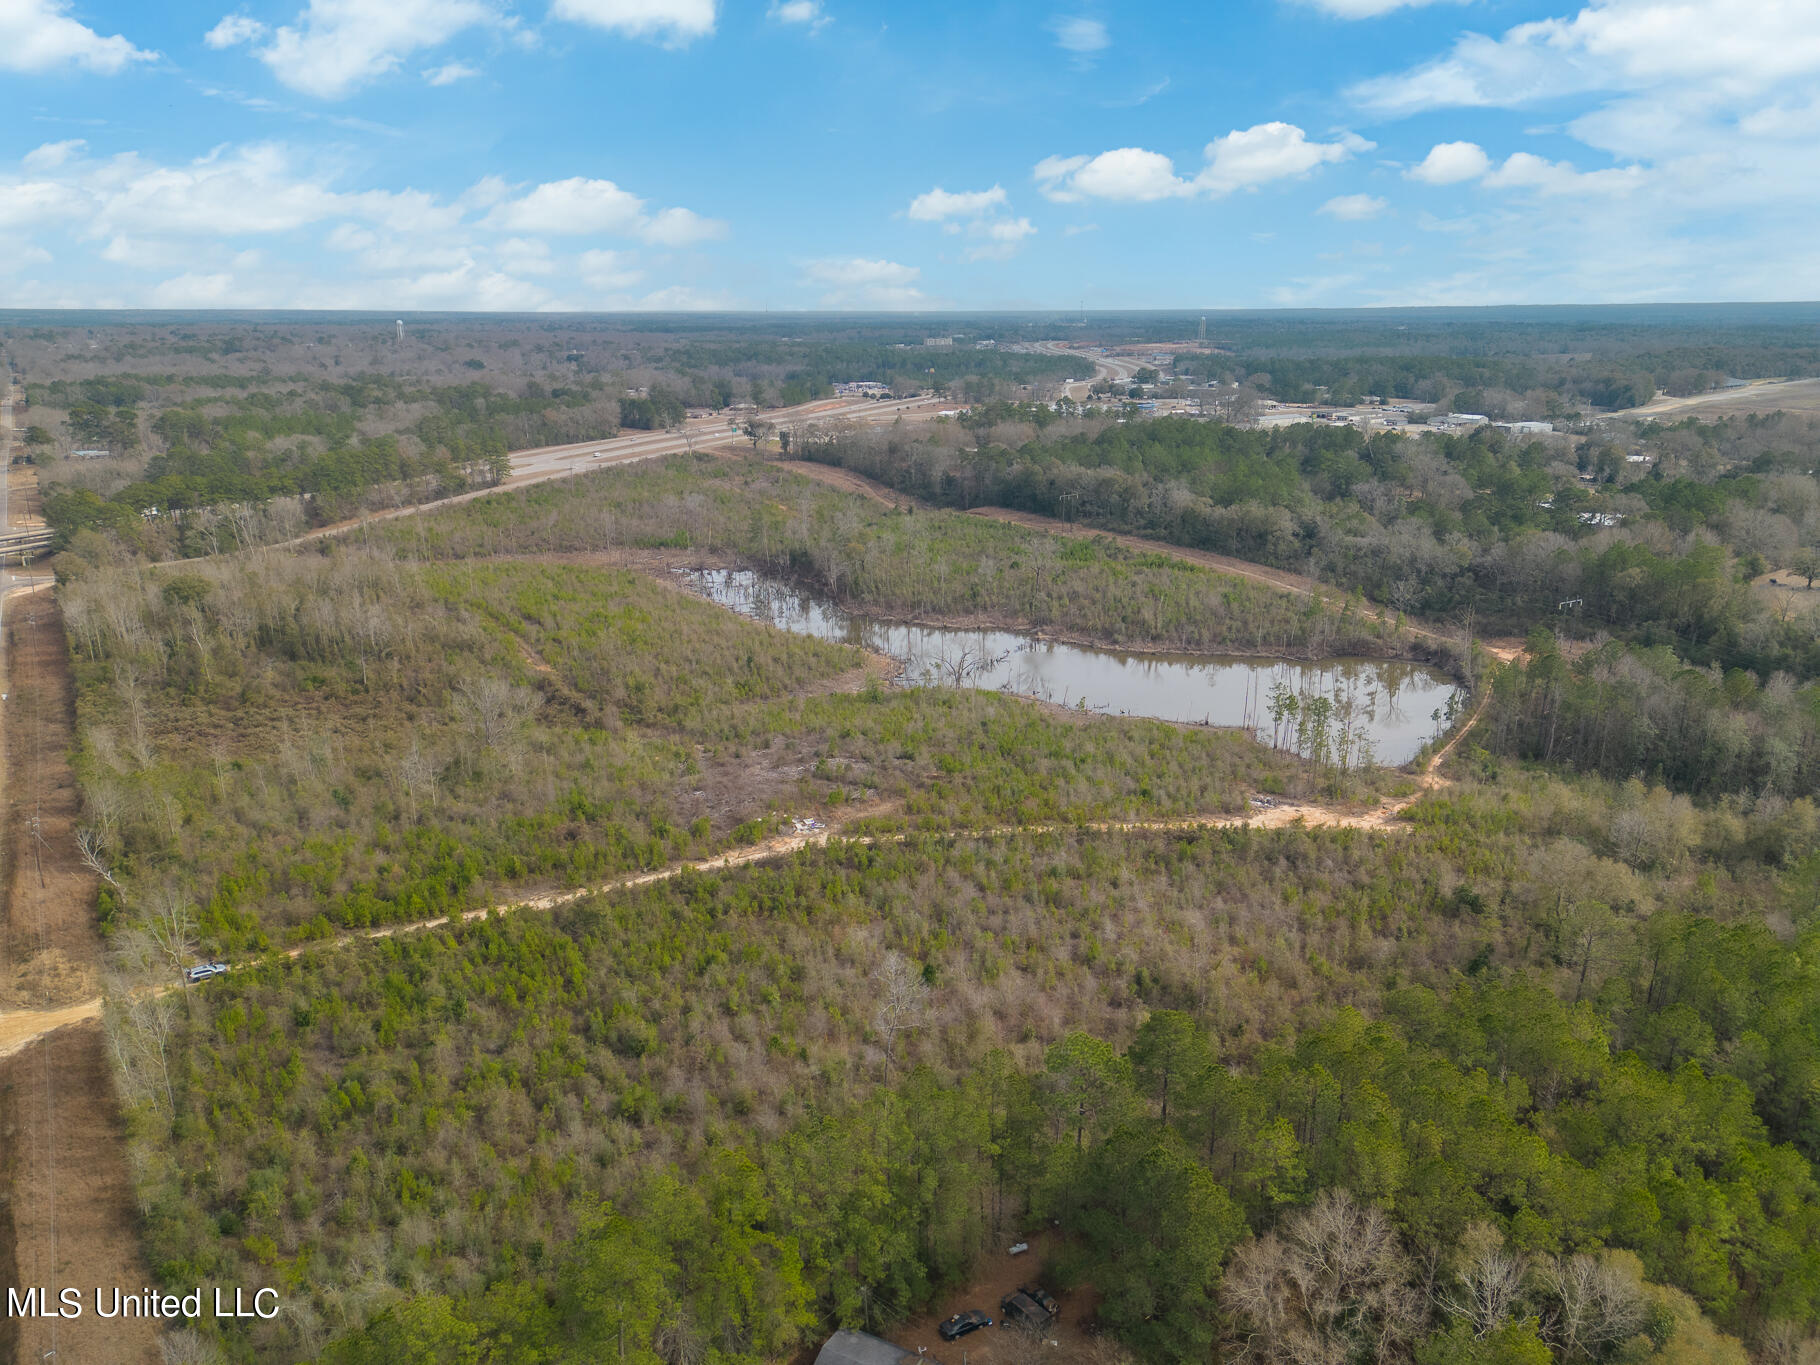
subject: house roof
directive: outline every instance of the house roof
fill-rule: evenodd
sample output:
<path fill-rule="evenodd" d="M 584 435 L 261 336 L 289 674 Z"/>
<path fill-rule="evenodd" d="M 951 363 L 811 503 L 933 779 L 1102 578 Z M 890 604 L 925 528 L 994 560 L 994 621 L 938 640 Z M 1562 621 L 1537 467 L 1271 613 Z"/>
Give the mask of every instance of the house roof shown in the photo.
<path fill-rule="evenodd" d="M 836 1332 L 824 1345 L 816 1358 L 815 1365 L 919 1365 L 937 1365 L 931 1357 L 917 1355 L 873 1336 L 849 1330 Z"/>

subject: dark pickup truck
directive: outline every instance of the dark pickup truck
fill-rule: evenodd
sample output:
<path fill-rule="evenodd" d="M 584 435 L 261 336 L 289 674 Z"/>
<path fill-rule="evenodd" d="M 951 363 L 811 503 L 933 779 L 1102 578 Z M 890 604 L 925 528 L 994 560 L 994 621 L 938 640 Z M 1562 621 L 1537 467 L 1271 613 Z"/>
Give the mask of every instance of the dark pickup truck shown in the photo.
<path fill-rule="evenodd" d="M 1059 1306 L 1053 1297 L 1041 1289 L 1025 1286 L 1001 1299 L 1001 1322 L 1007 1325 L 1018 1325 L 1034 1330 L 1041 1330 L 1052 1324 L 1059 1315 Z"/>

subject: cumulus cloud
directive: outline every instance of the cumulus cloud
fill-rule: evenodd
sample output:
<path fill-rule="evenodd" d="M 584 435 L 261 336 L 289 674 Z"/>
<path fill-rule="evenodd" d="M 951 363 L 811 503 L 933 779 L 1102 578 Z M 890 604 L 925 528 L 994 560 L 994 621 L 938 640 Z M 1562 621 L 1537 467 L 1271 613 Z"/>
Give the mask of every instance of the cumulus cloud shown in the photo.
<path fill-rule="evenodd" d="M 683 45 L 714 32 L 716 20 L 716 0 L 555 0 L 550 9 L 551 17 L 600 28 L 627 36 L 658 39 L 672 45 Z"/>
<path fill-rule="evenodd" d="M 1300 1 L 1333 17 L 1350 20 L 1358 20 L 1379 17 L 1403 8 L 1423 8 L 1439 0 L 1302 0 Z"/>
<path fill-rule="evenodd" d="M 574 177 L 538 185 L 522 196 L 498 203 L 485 218 L 486 225 L 499 230 L 556 235 L 612 235 L 636 237 L 660 245 L 679 247 L 726 236 L 726 223 L 700 216 L 685 208 L 673 207 L 650 212 L 645 200 L 609 180 Z"/>
<path fill-rule="evenodd" d="M 1320 206 L 1318 212 L 1344 222 L 1366 221 L 1382 215 L 1388 207 L 1387 200 L 1364 193 L 1333 197 Z"/>
<path fill-rule="evenodd" d="M 636 233 L 643 240 L 656 245 L 675 247 L 681 247 L 724 238 L 728 235 L 728 224 L 722 220 L 703 217 L 685 208 L 673 207 L 659 210 Z"/>
<path fill-rule="evenodd" d="M 813 32 L 818 32 L 833 20 L 826 14 L 820 0 L 774 0 L 767 12 L 767 17 L 779 23 L 806 26 Z"/>
<path fill-rule="evenodd" d="M 1221 195 L 1283 179 L 1302 176 L 1323 165 L 1341 161 L 1373 145 L 1349 133 L 1331 142 L 1311 141 L 1300 127 L 1282 122 L 1269 122 L 1227 134 L 1205 145 L 1203 169 L 1191 176 L 1178 173 L 1171 157 L 1138 147 L 1119 148 L 1093 156 L 1051 156 L 1038 163 L 1033 173 L 1044 195 L 1059 202 L 1077 202 L 1092 199 L 1139 202 Z"/>
<path fill-rule="evenodd" d="M 43 144 L 21 158 L 25 169 L 36 171 L 50 170 L 62 165 L 85 149 L 88 143 L 83 139 L 70 139 Z"/>
<path fill-rule="evenodd" d="M 0 5 L 0 70 L 22 73 L 39 73 L 74 68 L 102 74 L 116 74 L 133 64 L 156 59 L 157 53 L 140 49 L 123 36 L 103 36 L 68 15 L 69 0 L 5 0 Z"/>
<path fill-rule="evenodd" d="M 906 215 L 915 221 L 940 221 L 957 217 L 970 217 L 1008 206 L 1008 198 L 1002 187 L 996 184 L 987 190 L 966 192 L 949 192 L 938 186 L 913 198 Z"/>
<path fill-rule="evenodd" d="M 824 258 L 807 262 L 802 269 L 802 283 L 823 291 L 819 301 L 823 307 L 842 308 L 914 309 L 925 305 L 929 300 L 915 285 L 921 273 L 918 268 L 886 260 L 853 257 L 849 258 Z"/>
<path fill-rule="evenodd" d="M 1478 144 L 1466 140 L 1436 144 L 1421 163 L 1407 171 L 1409 178 L 1433 185 L 1454 184 L 1482 176 L 1490 167 L 1489 157 Z"/>
<path fill-rule="evenodd" d="M 938 187 L 914 197 L 906 214 L 913 221 L 940 223 L 945 233 L 958 236 L 964 233 L 976 242 L 964 252 L 963 259 L 970 261 L 1010 259 L 1037 230 L 1027 218 L 1009 218 L 1010 201 L 1002 186 L 994 184 L 989 190 L 950 192 Z"/>
<path fill-rule="evenodd" d="M 1076 16 L 1059 16 L 1051 20 L 1049 27 L 1059 48 L 1079 56 L 1087 56 L 1102 51 L 1111 45 L 1109 30 L 1103 22 L 1095 18 Z"/>
<path fill-rule="evenodd" d="M 1301 176 L 1323 165 L 1342 161 L 1356 153 L 1372 150 L 1373 144 L 1353 134 L 1344 134 L 1332 143 L 1311 142 L 1300 127 L 1282 122 L 1269 122 L 1231 133 L 1209 144 L 1205 151 L 1207 165 L 1195 182 L 1198 188 L 1215 194 L 1257 186 L 1274 180 Z"/>
<path fill-rule="evenodd" d="M 1383 114 L 1403 114 L 1442 107 L 1506 107 L 1579 92 L 1648 89 L 1673 84 L 1687 97 L 1704 92 L 1735 98 L 1761 93 L 1781 83 L 1820 75 L 1820 7 L 1790 0 L 1598 0 L 1569 18 L 1550 18 L 1518 25 L 1498 37 L 1468 33 L 1446 55 L 1405 71 L 1360 83 L 1350 93 L 1361 103 Z"/>
<path fill-rule="evenodd" d="M 440 45 L 468 28 L 498 20 L 498 13 L 485 0 L 386 0 L 382 5 L 366 0 L 312 0 L 293 25 L 279 27 L 256 53 L 285 86 L 320 99 L 338 99 L 395 70 L 413 53 Z M 215 27 L 214 33 L 241 16 L 230 16 Z"/>
<path fill-rule="evenodd" d="M 620 290 L 638 283 L 645 278 L 645 273 L 628 253 L 603 249 L 594 249 L 582 253 L 578 261 L 580 277 L 591 287 L 604 291 Z"/>
<path fill-rule="evenodd" d="M 266 33 L 267 29 L 263 23 L 244 14 L 231 14 L 224 17 L 204 35 L 204 44 L 211 49 L 221 50 L 258 39 Z"/>
<path fill-rule="evenodd" d="M 1642 186 L 1646 173 L 1638 166 L 1617 167 L 1588 172 L 1580 172 L 1568 161 L 1550 161 L 1534 154 L 1519 152 L 1508 157 L 1502 165 L 1484 176 L 1483 183 L 1494 188 L 1510 188 L 1531 190 L 1544 194 L 1625 193 Z"/>
<path fill-rule="evenodd" d="M 435 87 L 443 87 L 480 75 L 479 69 L 464 62 L 456 61 L 425 70 L 423 76 L 427 83 Z"/>
<path fill-rule="evenodd" d="M 1037 228 L 1026 218 L 976 221 L 969 230 L 971 236 L 980 240 L 963 254 L 967 261 L 1007 260 L 1019 250 L 1027 238 L 1036 234 Z"/>

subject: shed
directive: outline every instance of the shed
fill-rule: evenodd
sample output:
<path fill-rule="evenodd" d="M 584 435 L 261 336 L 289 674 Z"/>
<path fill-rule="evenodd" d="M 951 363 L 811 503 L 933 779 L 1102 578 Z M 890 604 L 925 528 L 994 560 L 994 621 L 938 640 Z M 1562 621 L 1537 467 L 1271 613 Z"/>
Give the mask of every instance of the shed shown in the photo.
<path fill-rule="evenodd" d="M 940 1365 L 932 1357 L 905 1350 L 891 1343 L 864 1333 L 843 1329 L 835 1333 L 822 1347 L 816 1358 L 815 1365 Z"/>

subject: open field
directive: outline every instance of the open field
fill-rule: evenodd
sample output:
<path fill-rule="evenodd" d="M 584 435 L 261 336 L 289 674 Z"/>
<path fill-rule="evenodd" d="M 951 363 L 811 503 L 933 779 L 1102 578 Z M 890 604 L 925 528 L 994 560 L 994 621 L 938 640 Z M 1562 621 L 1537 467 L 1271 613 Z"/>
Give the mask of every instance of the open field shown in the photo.
<path fill-rule="evenodd" d="M 1611 413 L 1614 418 L 1644 420 L 1677 421 L 1687 417 L 1714 420 L 1725 417 L 1782 411 L 1797 414 L 1820 413 L 1820 378 L 1756 380 L 1738 388 L 1718 390 L 1686 397 L 1659 396 L 1644 406 Z"/>

